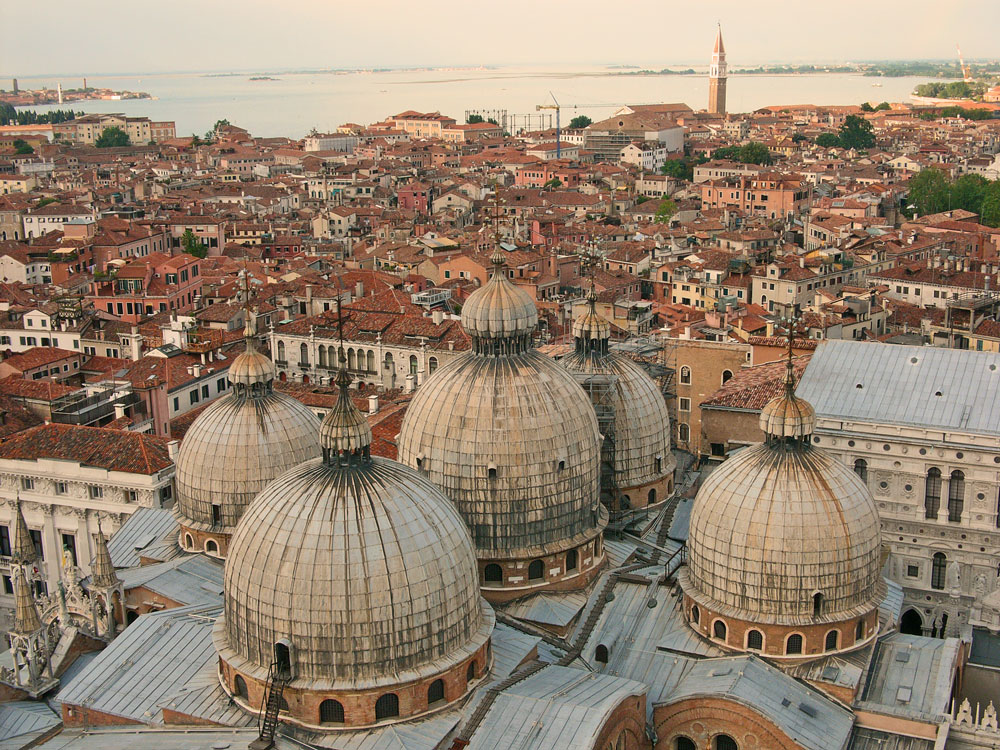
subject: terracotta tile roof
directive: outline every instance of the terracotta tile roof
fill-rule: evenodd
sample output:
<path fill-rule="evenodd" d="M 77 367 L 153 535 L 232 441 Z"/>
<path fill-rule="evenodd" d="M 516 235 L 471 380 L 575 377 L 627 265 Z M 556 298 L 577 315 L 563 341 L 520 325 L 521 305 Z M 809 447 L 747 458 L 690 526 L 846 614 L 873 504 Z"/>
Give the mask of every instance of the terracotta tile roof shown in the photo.
<path fill-rule="evenodd" d="M 777 361 L 740 370 L 718 390 L 701 403 L 701 407 L 709 406 L 752 411 L 759 411 L 772 399 L 781 393 L 786 372 L 786 360 Z M 793 367 L 796 378 L 800 378 L 812 355 L 804 355 L 793 358 Z"/>
<path fill-rule="evenodd" d="M 0 394 L 17 398 L 45 401 L 50 402 L 67 395 L 82 390 L 79 388 L 73 387 L 49 380 L 26 380 L 16 375 L 11 375 L 0 380 Z"/>
<path fill-rule="evenodd" d="M 35 347 L 9 357 L 3 362 L 10 367 L 22 372 L 54 363 L 73 357 L 79 358 L 79 352 L 51 347 Z"/>
<path fill-rule="evenodd" d="M 150 475 L 171 466 L 166 439 L 153 435 L 125 432 L 112 429 L 60 424 L 45 424 L 17 433 L 0 443 L 0 458 L 20 460 L 56 459 L 76 461 L 83 464 L 113 471 Z"/>

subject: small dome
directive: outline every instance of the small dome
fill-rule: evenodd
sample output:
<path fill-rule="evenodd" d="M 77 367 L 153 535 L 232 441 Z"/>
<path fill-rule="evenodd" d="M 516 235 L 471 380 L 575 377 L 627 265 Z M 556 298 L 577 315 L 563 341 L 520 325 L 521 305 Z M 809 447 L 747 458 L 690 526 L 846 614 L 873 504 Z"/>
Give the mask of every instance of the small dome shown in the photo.
<path fill-rule="evenodd" d="M 498 257 L 493 276 L 489 282 L 471 294 L 463 306 L 461 315 L 463 328 L 474 339 L 496 340 L 529 337 L 535 330 L 538 320 L 537 308 L 531 296 L 510 281 L 503 269 L 502 258 Z"/>
<path fill-rule="evenodd" d="M 324 455 L 328 457 L 333 454 L 352 454 L 368 451 L 372 441 L 372 432 L 367 419 L 352 403 L 348 389 L 350 378 L 343 368 L 337 376 L 337 384 L 341 387 L 338 401 L 324 419 L 320 428 L 320 439 Z"/>
<path fill-rule="evenodd" d="M 803 441 L 774 440 L 739 451 L 710 474 L 696 496 L 691 513 L 685 593 L 716 612 L 751 622 L 780 625 L 841 621 L 869 613 L 882 597 L 880 520 L 874 500 L 862 480 L 830 454 Z M 822 616 L 816 617 L 816 594 L 823 600 Z"/>
<path fill-rule="evenodd" d="M 177 515 L 182 526 L 191 529 L 232 533 L 248 504 L 275 477 L 297 464 L 320 455 L 317 418 L 305 405 L 290 396 L 275 392 L 268 387 L 260 392 L 235 391 L 210 404 L 189 428 L 181 444 L 176 463 Z"/>
<path fill-rule="evenodd" d="M 609 339 L 611 334 L 611 328 L 610 323 L 593 309 L 588 309 L 588 311 L 576 319 L 573 326 L 573 336 L 578 339 L 589 341 L 597 341 Z"/>
<path fill-rule="evenodd" d="M 312 459 L 277 478 L 249 507 L 232 540 L 225 573 L 224 641 L 217 640 L 221 658 L 237 671 L 258 676 L 266 675 L 276 642 L 287 638 L 292 645 L 295 679 L 291 686 L 303 690 L 354 691 L 401 684 L 441 672 L 474 654 L 488 640 L 495 620 L 491 608 L 480 598 L 475 556 L 465 523 L 442 493 L 413 470 L 386 459 L 374 458 L 348 466 Z"/>
<path fill-rule="evenodd" d="M 235 386 L 241 386 L 250 387 L 254 385 L 272 382 L 275 378 L 275 368 L 270 358 L 251 347 L 236 357 L 231 364 L 228 373 L 228 379 Z"/>
<path fill-rule="evenodd" d="M 805 438 L 813 434 L 815 427 L 815 411 L 809 403 L 791 393 L 785 393 L 767 403 L 760 413 L 760 426 L 765 435 L 775 438 Z"/>

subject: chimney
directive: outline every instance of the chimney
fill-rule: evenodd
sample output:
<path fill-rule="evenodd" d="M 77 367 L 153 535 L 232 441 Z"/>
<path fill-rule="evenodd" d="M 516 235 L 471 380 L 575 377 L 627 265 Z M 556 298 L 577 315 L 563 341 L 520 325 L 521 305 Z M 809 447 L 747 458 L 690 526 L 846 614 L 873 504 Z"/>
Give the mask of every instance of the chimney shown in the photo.
<path fill-rule="evenodd" d="M 434 310 L 432 313 L 432 320 L 435 325 L 439 325 L 443 322 L 444 318 L 444 312 L 440 310 Z"/>
<path fill-rule="evenodd" d="M 379 398 L 377 394 L 371 394 L 368 398 L 368 411 L 369 415 L 373 415 L 377 413 L 379 409 Z"/>
<path fill-rule="evenodd" d="M 358 281 L 355 285 L 355 298 L 360 299 L 364 297 L 364 286 L 362 281 Z"/>
<path fill-rule="evenodd" d="M 175 462 L 176 460 L 179 448 L 179 441 L 175 439 L 176 440 L 170 440 L 167 444 L 168 456 L 170 460 Z"/>

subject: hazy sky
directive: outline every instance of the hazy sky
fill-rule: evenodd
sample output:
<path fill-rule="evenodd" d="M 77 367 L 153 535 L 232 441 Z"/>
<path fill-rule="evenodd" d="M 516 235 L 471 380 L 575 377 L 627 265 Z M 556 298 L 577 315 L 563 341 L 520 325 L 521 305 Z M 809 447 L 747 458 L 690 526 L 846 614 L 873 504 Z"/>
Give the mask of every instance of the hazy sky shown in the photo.
<path fill-rule="evenodd" d="M 0 0 L 0 26 L 4 31 L 0 54 L 0 77 L 54 74 L 89 75 L 136 72 L 447 65 L 566 63 L 634 63 L 664 66 L 680 63 L 707 63 L 717 19 L 721 21 L 731 66 L 776 61 L 833 61 L 867 59 L 952 58 L 958 42 L 968 58 L 1000 57 L 1000 0 L 757 0 L 667 0 L 620 3 L 610 0 L 513 0 L 422 3 L 373 0 L 349 3 L 338 0 L 174 0 L 167 2 L 104 0 L 40 0 L 33 2 Z"/>

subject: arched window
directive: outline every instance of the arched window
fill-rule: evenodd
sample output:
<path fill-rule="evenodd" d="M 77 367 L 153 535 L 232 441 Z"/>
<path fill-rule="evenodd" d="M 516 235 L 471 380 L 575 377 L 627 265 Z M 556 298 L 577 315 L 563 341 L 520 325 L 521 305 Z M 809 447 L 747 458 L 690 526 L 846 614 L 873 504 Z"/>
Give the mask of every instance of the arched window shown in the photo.
<path fill-rule="evenodd" d="M 864 620 L 859 620 L 856 625 L 855 640 L 860 641 L 864 639 L 865 633 L 865 624 Z"/>
<path fill-rule="evenodd" d="M 675 743 L 675 750 L 697 750 L 697 747 L 694 741 L 687 737 L 681 736 L 676 738 Z"/>
<path fill-rule="evenodd" d="M 594 542 L 594 557 L 600 557 L 602 548 L 601 545 L 602 538 L 599 535 Z"/>
<path fill-rule="evenodd" d="M 933 555 L 931 582 L 932 589 L 941 590 L 945 589 L 945 583 L 947 563 L 947 559 L 944 553 L 938 552 Z"/>
<path fill-rule="evenodd" d="M 831 630 L 826 634 L 825 641 L 825 651 L 832 651 L 838 649 L 839 637 L 839 630 Z"/>
<path fill-rule="evenodd" d="M 578 566 L 578 554 L 575 549 L 573 550 L 569 550 L 566 554 L 566 571 L 576 570 Z"/>
<path fill-rule="evenodd" d="M 430 357 L 428 361 L 428 372 L 432 374 L 435 372 L 438 366 L 438 361 L 436 357 Z"/>
<path fill-rule="evenodd" d="M 206 552 L 210 554 L 218 554 L 219 550 L 218 545 L 216 541 L 211 539 L 206 542 Z"/>
<path fill-rule="evenodd" d="M 318 363 L 320 367 L 326 367 L 328 363 L 327 355 L 328 353 L 326 345 L 320 345 L 318 348 Z"/>
<path fill-rule="evenodd" d="M 285 362 L 285 346 L 284 342 L 279 340 L 277 346 L 277 357 L 278 361 Z"/>
<path fill-rule="evenodd" d="M 391 352 L 386 352 L 384 359 L 384 369 L 388 370 L 392 370 L 394 367 L 394 360 L 393 356 Z"/>
<path fill-rule="evenodd" d="M 823 594 L 819 592 L 813 593 L 813 616 L 816 617 L 820 616 L 822 614 L 823 606 Z"/>
<path fill-rule="evenodd" d="M 299 361 L 301 365 L 304 365 L 308 366 L 309 362 L 308 346 L 303 342 L 300 347 Z"/>
<path fill-rule="evenodd" d="M 245 700 L 248 699 L 248 690 L 247 685 L 243 677 L 239 675 L 237 675 L 234 680 L 234 685 L 233 689 L 236 696 Z"/>
<path fill-rule="evenodd" d="M 684 423 L 680 423 L 678 426 L 678 440 L 682 442 L 688 442 L 690 437 L 690 429 L 688 424 Z"/>
<path fill-rule="evenodd" d="M 544 566 L 542 560 L 534 560 L 529 565 L 528 574 L 529 580 L 538 580 L 542 578 L 544 574 Z"/>
<path fill-rule="evenodd" d="M 713 745 L 713 750 L 740 750 L 736 742 L 730 735 L 720 734 L 714 738 Z"/>
<path fill-rule="evenodd" d="M 723 371 L 721 380 L 722 384 L 724 384 L 729 381 L 733 376 L 733 372 L 727 369 Z"/>
<path fill-rule="evenodd" d="M 937 518 L 941 497 L 941 473 L 938 468 L 932 467 L 927 473 L 925 484 L 925 518 L 933 520 Z"/>
<path fill-rule="evenodd" d="M 691 620 L 697 625 L 700 621 L 700 610 L 697 605 L 693 605 L 691 609 Z"/>
<path fill-rule="evenodd" d="M 713 624 L 713 636 L 717 639 L 724 641 L 726 641 L 727 635 L 727 625 L 721 620 L 716 620 Z"/>
<path fill-rule="evenodd" d="M 503 582 L 503 571 L 500 565 L 491 563 L 486 565 L 484 569 L 484 580 L 487 582 Z"/>
<path fill-rule="evenodd" d="M 184 537 L 185 547 L 189 549 L 193 547 L 193 539 L 190 533 L 186 533 Z"/>
<path fill-rule="evenodd" d="M 357 369 L 357 364 L 356 353 L 353 348 L 349 348 L 347 352 L 347 365 L 348 369 L 353 371 Z"/>
<path fill-rule="evenodd" d="M 497 469 L 494 467 L 489 467 L 488 470 L 488 478 L 491 479 L 496 479 L 497 477 Z"/>
<path fill-rule="evenodd" d="M 376 369 L 375 364 L 375 356 L 373 351 L 369 350 L 366 357 L 367 362 L 367 366 L 366 368 L 368 372 L 375 372 Z"/>
<path fill-rule="evenodd" d="M 760 631 L 753 629 L 747 632 L 747 649 L 759 651 L 763 649 L 763 636 Z"/>
<path fill-rule="evenodd" d="M 411 375 L 416 375 L 418 371 L 418 358 L 414 355 L 409 356 L 409 371 Z"/>
<path fill-rule="evenodd" d="M 399 716 L 399 705 L 398 696 L 393 693 L 387 693 L 378 698 L 375 705 L 375 720 L 378 721 Z"/>
<path fill-rule="evenodd" d="M 472 680 L 476 679 L 477 675 L 477 665 L 475 661 L 471 661 L 468 665 L 466 675 L 466 679 L 471 682 Z"/>
<path fill-rule="evenodd" d="M 600 663 L 607 664 L 609 659 L 609 651 L 606 645 L 601 644 L 597 646 L 595 653 L 595 661 Z"/>
<path fill-rule="evenodd" d="M 319 710 L 320 714 L 320 724 L 340 724 L 344 723 L 344 710 L 343 706 L 339 701 L 331 699 L 327 699 L 321 702 Z"/>
<path fill-rule="evenodd" d="M 922 617 L 916 610 L 911 608 L 906 611 L 900 619 L 900 632 L 904 634 L 917 635 L 923 635 L 923 630 Z"/>
<path fill-rule="evenodd" d="M 861 480 L 867 483 L 868 475 L 868 469 L 867 462 L 863 459 L 857 459 L 854 463 L 854 471 Z"/>
<path fill-rule="evenodd" d="M 801 635 L 797 634 L 792 634 L 787 639 L 785 653 L 788 654 L 801 654 L 803 647 L 803 639 Z"/>
<path fill-rule="evenodd" d="M 691 384 L 691 369 L 687 366 L 683 366 L 680 370 L 680 383 L 688 385 Z"/>
<path fill-rule="evenodd" d="M 429 706 L 445 700 L 445 687 L 442 679 L 438 679 L 431 683 L 428 689 L 427 701 Z"/>
<path fill-rule="evenodd" d="M 964 505 L 965 485 L 965 475 L 961 470 L 956 470 L 951 473 L 949 483 L 949 498 L 948 502 L 949 522 L 960 522 Z"/>
<path fill-rule="evenodd" d="M 657 497 L 657 493 L 655 488 L 651 488 L 648 493 L 647 500 L 649 505 L 655 504 Z"/>

